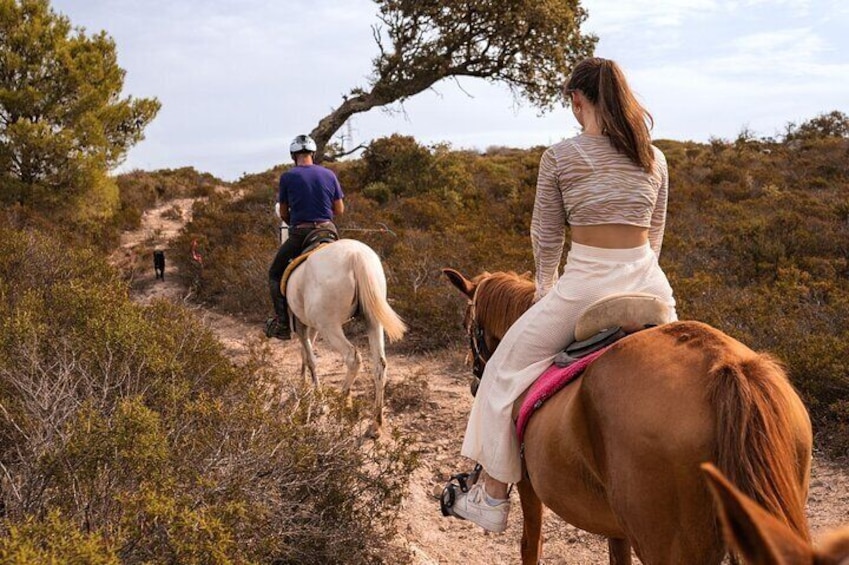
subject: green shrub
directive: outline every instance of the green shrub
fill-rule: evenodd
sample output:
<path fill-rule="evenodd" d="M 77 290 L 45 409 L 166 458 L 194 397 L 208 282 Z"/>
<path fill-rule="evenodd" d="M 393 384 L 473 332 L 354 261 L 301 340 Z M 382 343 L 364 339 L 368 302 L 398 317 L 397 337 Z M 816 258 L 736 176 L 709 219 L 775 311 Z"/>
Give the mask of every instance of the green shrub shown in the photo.
<path fill-rule="evenodd" d="M 381 138 L 373 141 L 363 153 L 362 160 L 365 165 L 365 174 L 364 183 L 369 184 L 379 182 L 384 184 L 393 195 L 399 196 L 415 194 L 433 185 L 431 178 L 433 174 L 434 157 L 427 148 L 418 144 L 413 137 L 394 134 L 387 138 Z"/>
<path fill-rule="evenodd" d="M 4 470 L 0 491 L 5 531 L 16 533 L 0 543 L 0 550 L 24 560 L 36 546 L 33 562 L 48 554 L 65 563 L 79 558 L 109 564 L 119 554 L 122 563 L 301 563 L 305 562 L 340 563 L 403 562 L 408 558 L 393 545 L 395 521 L 416 458 L 402 438 L 366 449 L 359 446 L 365 420 L 360 404 L 349 410 L 336 394 L 318 395 L 308 388 L 290 388 L 280 383 L 265 350 L 259 346 L 243 367 L 235 367 L 224 355 L 221 343 L 190 311 L 162 300 L 144 308 L 131 302 L 117 275 L 90 252 L 64 248 L 61 262 L 54 257 L 58 243 L 40 234 L 0 230 L 0 431 L 0 457 Z M 52 536 L 51 545 L 38 542 L 45 534 Z"/>
<path fill-rule="evenodd" d="M 18 524 L 5 523 L 8 529 L 6 536 L 0 536 L 0 562 L 21 565 L 43 565 L 47 563 L 66 563 L 92 565 L 117 565 L 121 562 L 116 551 L 98 532 L 86 533 L 72 520 L 65 519 L 56 511 L 51 511 L 44 520 L 36 520 L 33 516 Z"/>
<path fill-rule="evenodd" d="M 836 138 L 849 138 L 849 116 L 842 112 L 835 110 L 828 113 L 823 113 L 812 119 L 805 121 L 797 126 L 795 123 L 789 123 L 786 128 L 785 141 L 799 140 L 818 139 L 833 137 Z"/>
<path fill-rule="evenodd" d="M 185 251 L 174 255 L 174 260 L 184 280 L 192 286 L 197 300 L 245 317 L 254 322 L 264 320 L 271 308 L 268 283 L 268 270 L 279 245 L 279 221 L 273 213 L 273 200 L 269 196 L 267 187 L 260 187 L 234 202 L 223 196 L 212 196 L 206 204 L 195 204 L 193 219 L 171 246 Z M 194 260 L 190 251 L 194 244 L 202 259 L 202 265 Z"/>
<path fill-rule="evenodd" d="M 366 185 L 362 192 L 363 195 L 381 204 L 385 204 L 389 202 L 393 195 L 391 188 L 384 182 L 378 181 L 377 182 L 373 182 Z"/>

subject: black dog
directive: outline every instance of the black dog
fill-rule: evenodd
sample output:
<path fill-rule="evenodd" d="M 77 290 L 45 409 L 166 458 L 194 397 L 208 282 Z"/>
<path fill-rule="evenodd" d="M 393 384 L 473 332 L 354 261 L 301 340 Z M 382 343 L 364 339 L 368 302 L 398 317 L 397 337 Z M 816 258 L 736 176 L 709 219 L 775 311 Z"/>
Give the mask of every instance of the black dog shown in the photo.
<path fill-rule="evenodd" d="M 165 260 L 164 250 L 155 250 L 153 254 L 154 260 L 154 264 L 155 274 L 156 278 L 164 280 Z"/>

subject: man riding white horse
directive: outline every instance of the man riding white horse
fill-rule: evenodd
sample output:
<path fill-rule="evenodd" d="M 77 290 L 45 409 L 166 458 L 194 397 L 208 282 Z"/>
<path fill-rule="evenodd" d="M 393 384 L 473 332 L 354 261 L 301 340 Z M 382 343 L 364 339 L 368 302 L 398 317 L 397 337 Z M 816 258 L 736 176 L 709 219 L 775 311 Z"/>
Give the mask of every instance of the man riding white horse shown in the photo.
<path fill-rule="evenodd" d="M 266 323 L 266 337 L 286 340 L 291 338 L 287 301 L 280 288 L 281 279 L 287 266 L 301 251 L 305 239 L 313 230 L 322 229 L 337 232 L 333 219 L 344 212 L 344 195 L 337 177 L 331 170 L 314 163 L 316 142 L 308 135 L 299 135 L 290 143 L 290 154 L 296 166 L 280 175 L 278 193 L 279 215 L 289 226 L 289 237 L 280 247 L 269 269 L 270 294 L 276 315 Z"/>

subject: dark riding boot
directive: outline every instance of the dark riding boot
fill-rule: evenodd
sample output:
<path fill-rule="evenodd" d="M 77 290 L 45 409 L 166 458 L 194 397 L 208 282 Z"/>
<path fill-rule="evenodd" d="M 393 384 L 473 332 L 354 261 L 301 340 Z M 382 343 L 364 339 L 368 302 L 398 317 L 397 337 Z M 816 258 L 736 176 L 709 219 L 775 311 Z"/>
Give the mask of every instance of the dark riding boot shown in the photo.
<path fill-rule="evenodd" d="M 291 339 L 291 331 L 289 321 L 288 307 L 286 298 L 280 291 L 280 281 L 270 280 L 270 292 L 275 312 L 275 316 L 267 320 L 266 325 L 266 333 L 267 337 L 285 340 Z"/>
<path fill-rule="evenodd" d="M 287 317 L 281 317 L 275 316 L 266 320 L 266 336 L 269 338 L 274 338 L 282 340 L 291 340 L 291 330 L 289 326 Z"/>

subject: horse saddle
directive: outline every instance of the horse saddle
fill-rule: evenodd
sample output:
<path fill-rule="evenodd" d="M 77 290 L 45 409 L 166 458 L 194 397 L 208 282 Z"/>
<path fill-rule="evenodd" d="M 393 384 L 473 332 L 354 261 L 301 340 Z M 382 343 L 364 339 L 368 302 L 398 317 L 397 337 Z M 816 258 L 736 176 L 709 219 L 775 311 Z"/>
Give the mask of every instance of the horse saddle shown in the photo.
<path fill-rule="evenodd" d="M 326 228 L 319 228 L 311 231 L 305 238 L 300 255 L 309 254 L 322 244 L 332 243 L 338 240 L 338 235 L 335 230 Z"/>
<path fill-rule="evenodd" d="M 516 430 L 519 441 L 523 441 L 524 429 L 530 417 L 548 398 L 581 375 L 592 362 L 603 354 L 610 345 L 632 333 L 671 321 L 669 308 L 658 297 L 643 293 L 621 293 L 608 296 L 593 303 L 582 313 L 576 325 L 575 335 L 577 340 L 556 356 L 553 364 L 531 385 L 520 407 L 516 422 Z"/>
<path fill-rule="evenodd" d="M 338 235 L 334 230 L 323 228 L 312 230 L 306 237 L 301 252 L 288 264 L 281 279 L 280 288 L 282 295 L 286 297 L 286 289 L 288 280 L 295 269 L 301 265 L 312 253 L 325 246 L 338 240 Z"/>
<path fill-rule="evenodd" d="M 669 322 L 669 307 L 655 296 L 645 293 L 618 293 L 610 295 L 591 304 L 582 314 L 576 323 L 575 336 L 576 340 L 555 357 L 555 364 L 560 367 L 564 367 L 587 355 L 605 347 L 634 332 Z"/>

